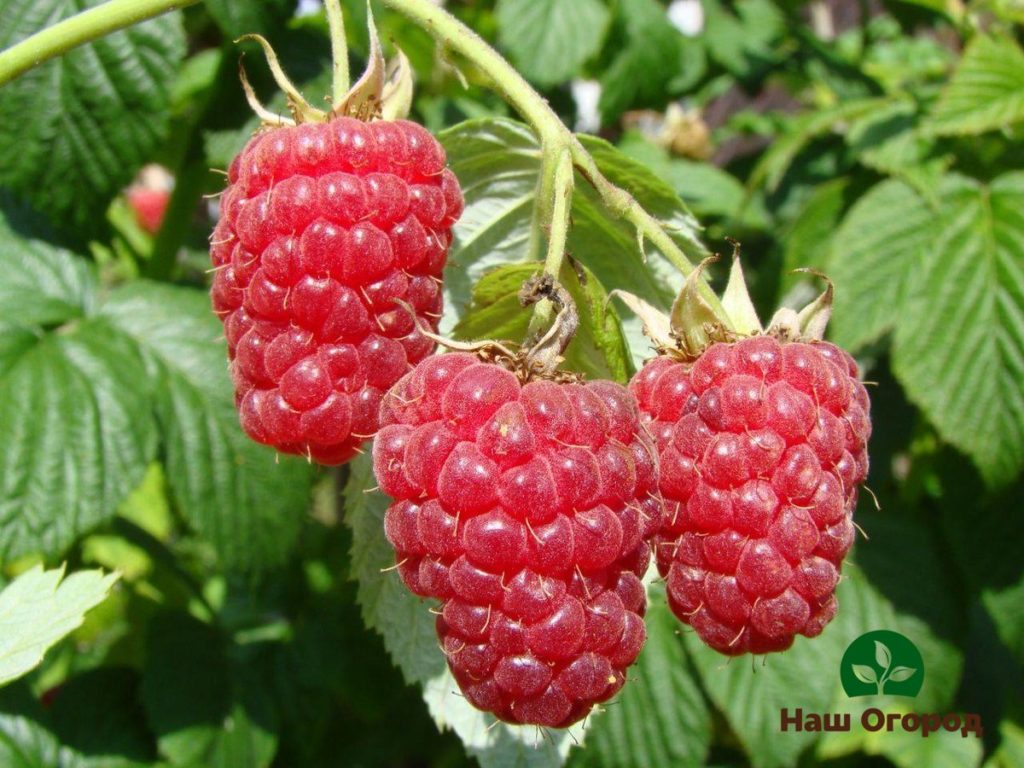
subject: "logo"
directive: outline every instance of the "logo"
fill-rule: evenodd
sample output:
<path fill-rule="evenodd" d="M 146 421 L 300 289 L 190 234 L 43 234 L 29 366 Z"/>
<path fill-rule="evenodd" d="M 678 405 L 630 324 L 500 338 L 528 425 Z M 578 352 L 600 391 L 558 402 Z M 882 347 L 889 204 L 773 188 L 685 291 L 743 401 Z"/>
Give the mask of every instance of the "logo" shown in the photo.
<path fill-rule="evenodd" d="M 840 675 L 843 688 L 848 697 L 882 695 L 914 697 L 919 693 L 924 681 L 924 664 L 920 652 L 908 638 L 896 632 L 885 630 L 875 630 L 862 635 L 852 642 L 844 654 L 841 662 Z"/>
<path fill-rule="evenodd" d="M 849 645 L 842 658 L 839 669 L 842 686 L 848 697 L 876 696 L 880 695 L 916 697 L 923 686 L 925 671 L 922 657 L 916 646 L 905 636 L 889 630 L 875 630 L 860 636 Z M 893 705 L 898 711 L 889 712 L 866 704 L 857 721 L 851 712 L 823 712 L 785 707 L 780 710 L 780 732 L 849 732 L 858 725 L 866 733 L 892 732 L 917 733 L 924 738 L 942 731 L 953 733 L 959 731 L 963 739 L 971 735 L 982 738 L 985 730 L 979 713 L 907 711 L 907 705 Z M 860 707 L 849 705 L 855 710 Z"/>

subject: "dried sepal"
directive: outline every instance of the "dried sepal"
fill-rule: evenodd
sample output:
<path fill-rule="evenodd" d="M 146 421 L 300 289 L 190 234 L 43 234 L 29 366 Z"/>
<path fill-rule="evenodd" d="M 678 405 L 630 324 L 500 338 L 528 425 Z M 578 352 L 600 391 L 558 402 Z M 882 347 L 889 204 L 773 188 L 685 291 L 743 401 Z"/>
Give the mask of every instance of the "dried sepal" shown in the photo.
<path fill-rule="evenodd" d="M 294 120 L 272 112 L 263 105 L 259 100 L 247 77 L 241 58 L 239 58 L 239 76 L 247 102 L 252 110 L 261 120 L 265 126 L 273 127 L 292 126 L 296 125 Z"/>
<path fill-rule="evenodd" d="M 309 104 L 283 71 L 276 53 L 265 38 L 257 34 L 248 34 L 236 39 L 236 43 L 246 40 L 252 40 L 258 43 L 262 48 L 273 77 L 278 86 L 285 93 L 289 107 L 296 122 L 323 122 L 327 119 L 327 114 Z"/>
<path fill-rule="evenodd" d="M 764 332 L 750 296 L 738 252 L 733 257 L 728 283 L 722 297 L 722 305 L 731 322 L 736 333 L 743 335 L 753 335 Z"/>
<path fill-rule="evenodd" d="M 697 358 L 706 347 L 715 342 L 728 340 L 736 335 L 723 326 L 721 320 L 712 307 L 701 293 L 702 273 L 708 264 L 717 261 L 718 256 L 710 256 L 701 261 L 687 278 L 683 288 L 673 304 L 670 314 L 670 323 L 671 333 L 676 342 L 676 347 L 686 358 Z"/>
<path fill-rule="evenodd" d="M 549 300 L 555 307 L 557 311 L 556 317 L 545 334 L 526 351 L 525 359 L 529 375 L 536 374 L 543 377 L 554 375 L 559 365 L 564 359 L 563 354 L 578 329 L 579 321 L 578 312 L 569 292 L 547 273 L 533 276 L 524 283 L 519 293 L 520 305 L 526 307 L 545 299 Z"/>
<path fill-rule="evenodd" d="M 615 289 L 609 293 L 609 299 L 618 297 L 642 321 L 644 334 L 651 340 L 659 351 L 668 350 L 675 347 L 675 341 L 671 333 L 670 322 L 667 314 L 635 295 L 626 291 Z"/>
<path fill-rule="evenodd" d="M 395 120 L 407 118 L 411 110 L 414 88 L 414 74 L 406 54 L 396 47 L 396 56 L 388 63 L 381 101 L 381 117 L 385 120 Z"/>
<path fill-rule="evenodd" d="M 834 296 L 834 287 L 832 282 L 822 273 L 809 269 L 799 269 L 794 271 L 813 275 L 823 280 L 826 284 L 825 290 L 810 304 L 799 311 L 784 307 L 778 310 L 772 319 L 767 332 L 781 339 L 807 341 L 823 339 L 827 325 L 830 320 Z"/>

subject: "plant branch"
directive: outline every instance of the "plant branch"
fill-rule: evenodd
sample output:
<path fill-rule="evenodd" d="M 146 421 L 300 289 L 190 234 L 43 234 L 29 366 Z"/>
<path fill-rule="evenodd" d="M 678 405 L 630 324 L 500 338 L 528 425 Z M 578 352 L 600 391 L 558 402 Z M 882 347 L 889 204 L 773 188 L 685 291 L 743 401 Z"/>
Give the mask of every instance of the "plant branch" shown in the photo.
<path fill-rule="evenodd" d="M 546 154 L 568 147 L 573 161 L 587 180 L 594 186 L 606 208 L 615 215 L 628 221 L 686 276 L 693 271 L 694 266 L 657 219 L 652 216 L 626 191 L 612 184 L 599 170 L 594 160 L 546 102 L 504 58 L 479 36 L 442 8 L 427 0 L 379 0 L 385 5 L 412 19 L 445 45 L 470 60 L 491 79 L 494 87 L 536 131 Z M 721 304 L 706 282 L 701 282 L 701 293 L 727 328 L 730 324 Z"/>
<path fill-rule="evenodd" d="M 194 4 L 199 0 L 110 0 L 105 3 L 77 14 L 34 34 L 0 53 L 0 87 L 30 69 L 86 43 L 113 32 L 179 8 Z"/>

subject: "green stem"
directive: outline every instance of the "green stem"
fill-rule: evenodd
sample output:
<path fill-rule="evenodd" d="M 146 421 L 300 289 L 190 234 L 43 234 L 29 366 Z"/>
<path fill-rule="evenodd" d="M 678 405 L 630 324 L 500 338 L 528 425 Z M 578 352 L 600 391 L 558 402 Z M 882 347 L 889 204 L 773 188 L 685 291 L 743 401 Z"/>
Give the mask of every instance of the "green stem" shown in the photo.
<path fill-rule="evenodd" d="M 103 4 L 82 12 L 38 32 L 0 53 L 0 85 L 7 83 L 26 71 L 64 53 L 107 34 L 179 8 L 194 4 L 199 0 L 110 0 Z"/>
<path fill-rule="evenodd" d="M 562 148 L 568 147 L 573 161 L 587 180 L 594 186 L 606 208 L 615 215 L 628 221 L 672 263 L 687 276 L 695 267 L 656 218 L 652 216 L 626 191 L 614 185 L 601 173 L 593 159 L 548 104 L 506 60 L 485 41 L 449 13 L 429 0 L 379 0 L 385 5 L 412 19 L 449 48 L 460 53 L 490 77 L 496 89 L 536 131 L 546 154 L 552 152 L 560 154 Z M 732 326 L 717 297 L 706 282 L 702 281 L 700 291 L 724 326 Z"/>
<path fill-rule="evenodd" d="M 332 52 L 333 71 L 332 82 L 333 86 L 332 97 L 332 107 L 337 107 L 342 101 L 350 88 L 350 77 L 347 44 L 343 12 L 339 0 L 325 0 L 325 7 L 330 33 Z"/>
<path fill-rule="evenodd" d="M 554 157 L 550 162 L 544 162 L 546 172 L 550 166 L 550 174 L 544 173 L 541 184 L 543 195 L 539 201 L 545 210 L 550 210 L 550 218 L 545 222 L 548 233 L 548 246 L 543 271 L 558 281 L 566 251 L 566 245 L 571 218 L 571 204 L 574 186 L 574 172 L 571 154 L 568 148 L 558 147 L 554 153 L 545 148 L 545 157 Z M 536 304 L 530 327 L 530 332 L 537 333 L 550 322 L 553 306 L 550 300 L 543 300 Z M 544 205 L 549 200 L 551 206 Z"/>

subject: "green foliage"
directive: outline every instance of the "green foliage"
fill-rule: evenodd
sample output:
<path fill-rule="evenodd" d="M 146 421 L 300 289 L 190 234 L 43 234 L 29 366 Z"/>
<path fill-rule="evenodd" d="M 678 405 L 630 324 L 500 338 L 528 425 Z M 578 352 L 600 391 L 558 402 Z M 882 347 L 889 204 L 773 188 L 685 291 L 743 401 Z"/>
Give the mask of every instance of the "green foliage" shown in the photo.
<path fill-rule="evenodd" d="M 5 88 L 0 99 L 0 182 L 52 216 L 52 221 L 80 241 L 96 232 L 110 201 L 144 162 L 152 158 L 167 136 L 169 95 L 173 75 L 186 50 L 180 15 L 171 14 L 97 40 L 29 72 Z M 96 4 L 99 0 L 13 0 L 0 7 L 0 49 L 5 48 L 39 29 Z"/>
<path fill-rule="evenodd" d="M 927 127 L 936 133 L 976 135 L 988 131 L 1012 126 L 1024 120 L 1024 52 L 1016 41 L 1008 37 L 979 35 L 968 46 L 949 83 L 931 114 Z"/>
<path fill-rule="evenodd" d="M 0 721 L 0 764 L 17 768 L 320 768 L 392 765 L 625 768 L 653 765 L 955 765 L 1009 768 L 1024 760 L 1024 644 L 1021 497 L 1024 484 L 1024 205 L 1024 59 L 1019 2 L 923 0 L 859 4 L 701 0 L 702 24 L 680 31 L 662 0 L 495 0 L 444 4 L 516 65 L 568 126 L 585 116 L 573 100 L 580 79 L 599 83 L 599 134 L 578 137 L 601 171 L 654 217 L 693 263 L 741 239 L 747 279 L 764 318 L 781 302 L 797 307 L 815 294 L 801 266 L 825 272 L 836 285 L 831 338 L 857 355 L 873 400 L 872 470 L 856 519 L 865 532 L 838 585 L 839 614 L 820 636 L 766 659 L 725 661 L 668 614 L 662 585 L 650 575 L 647 643 L 621 694 L 569 734 L 496 724 L 461 698 L 436 643 L 431 605 L 403 589 L 381 524 L 386 505 L 365 454 L 340 470 L 322 470 L 252 443 L 238 426 L 221 327 L 209 308 L 206 245 L 224 179 L 205 170 L 225 167 L 258 127 L 235 80 L 236 37 L 251 31 L 269 36 L 294 80 L 315 103 L 329 90 L 329 40 L 323 15 L 292 19 L 296 2 L 208 0 L 86 44 L 0 87 L 0 586 L 0 685 Z M 533 312 L 517 303 L 520 284 L 542 268 L 550 200 L 537 200 L 544 147 L 495 93 L 488 74 L 390 7 L 372 7 L 384 38 L 409 54 L 417 79 L 412 117 L 438 133 L 467 199 L 447 265 L 442 334 L 523 342 Z M 665 309 L 683 280 L 678 270 L 601 198 L 577 170 L 563 282 L 576 300 L 582 323 L 564 363 L 573 371 L 624 381 L 652 352 L 636 317 L 606 296 L 621 288 Z M 921 650 L 927 677 L 918 698 L 844 696 L 838 663 L 851 640 L 879 628 L 902 632 Z M 855 724 L 869 706 L 889 712 L 980 712 L 986 737 L 866 731 Z M 143 164 L 163 163 L 177 181 L 167 226 L 154 238 L 141 230 L 120 193 Z M 90 0 L 0 2 L 0 49 L 97 1 Z M 780 709 L 850 714 L 850 733 L 779 732 Z M 343 0 L 354 73 L 368 54 L 365 1 Z M 286 110 L 260 59 L 245 59 L 255 89 L 274 111 Z M 35 567 L 67 561 L 72 574 Z"/>
<path fill-rule="evenodd" d="M 527 78 L 543 86 L 554 85 L 572 77 L 600 48 L 609 19 L 609 13 L 602 0 L 498 0 L 495 10 L 499 31 L 499 41 L 509 53 L 517 67 Z"/>
<path fill-rule="evenodd" d="M 46 572 L 39 566 L 18 577 L 0 591 L 0 687 L 21 676 L 41 663 L 45 651 L 82 624 L 85 613 L 102 601 L 117 580 L 117 575 L 104 575 L 98 571 L 79 571 L 64 579 L 64 568 Z"/>
<path fill-rule="evenodd" d="M 224 565 L 244 570 L 281 563 L 294 542 L 308 499 L 311 470 L 307 463 L 293 458 L 280 458 L 249 440 L 238 426 L 225 365 L 220 325 L 209 309 L 205 292 L 139 281 L 113 292 L 101 313 L 137 343 L 146 360 L 147 373 L 154 389 L 156 416 L 162 432 L 170 490 L 191 527 L 213 546 Z"/>

